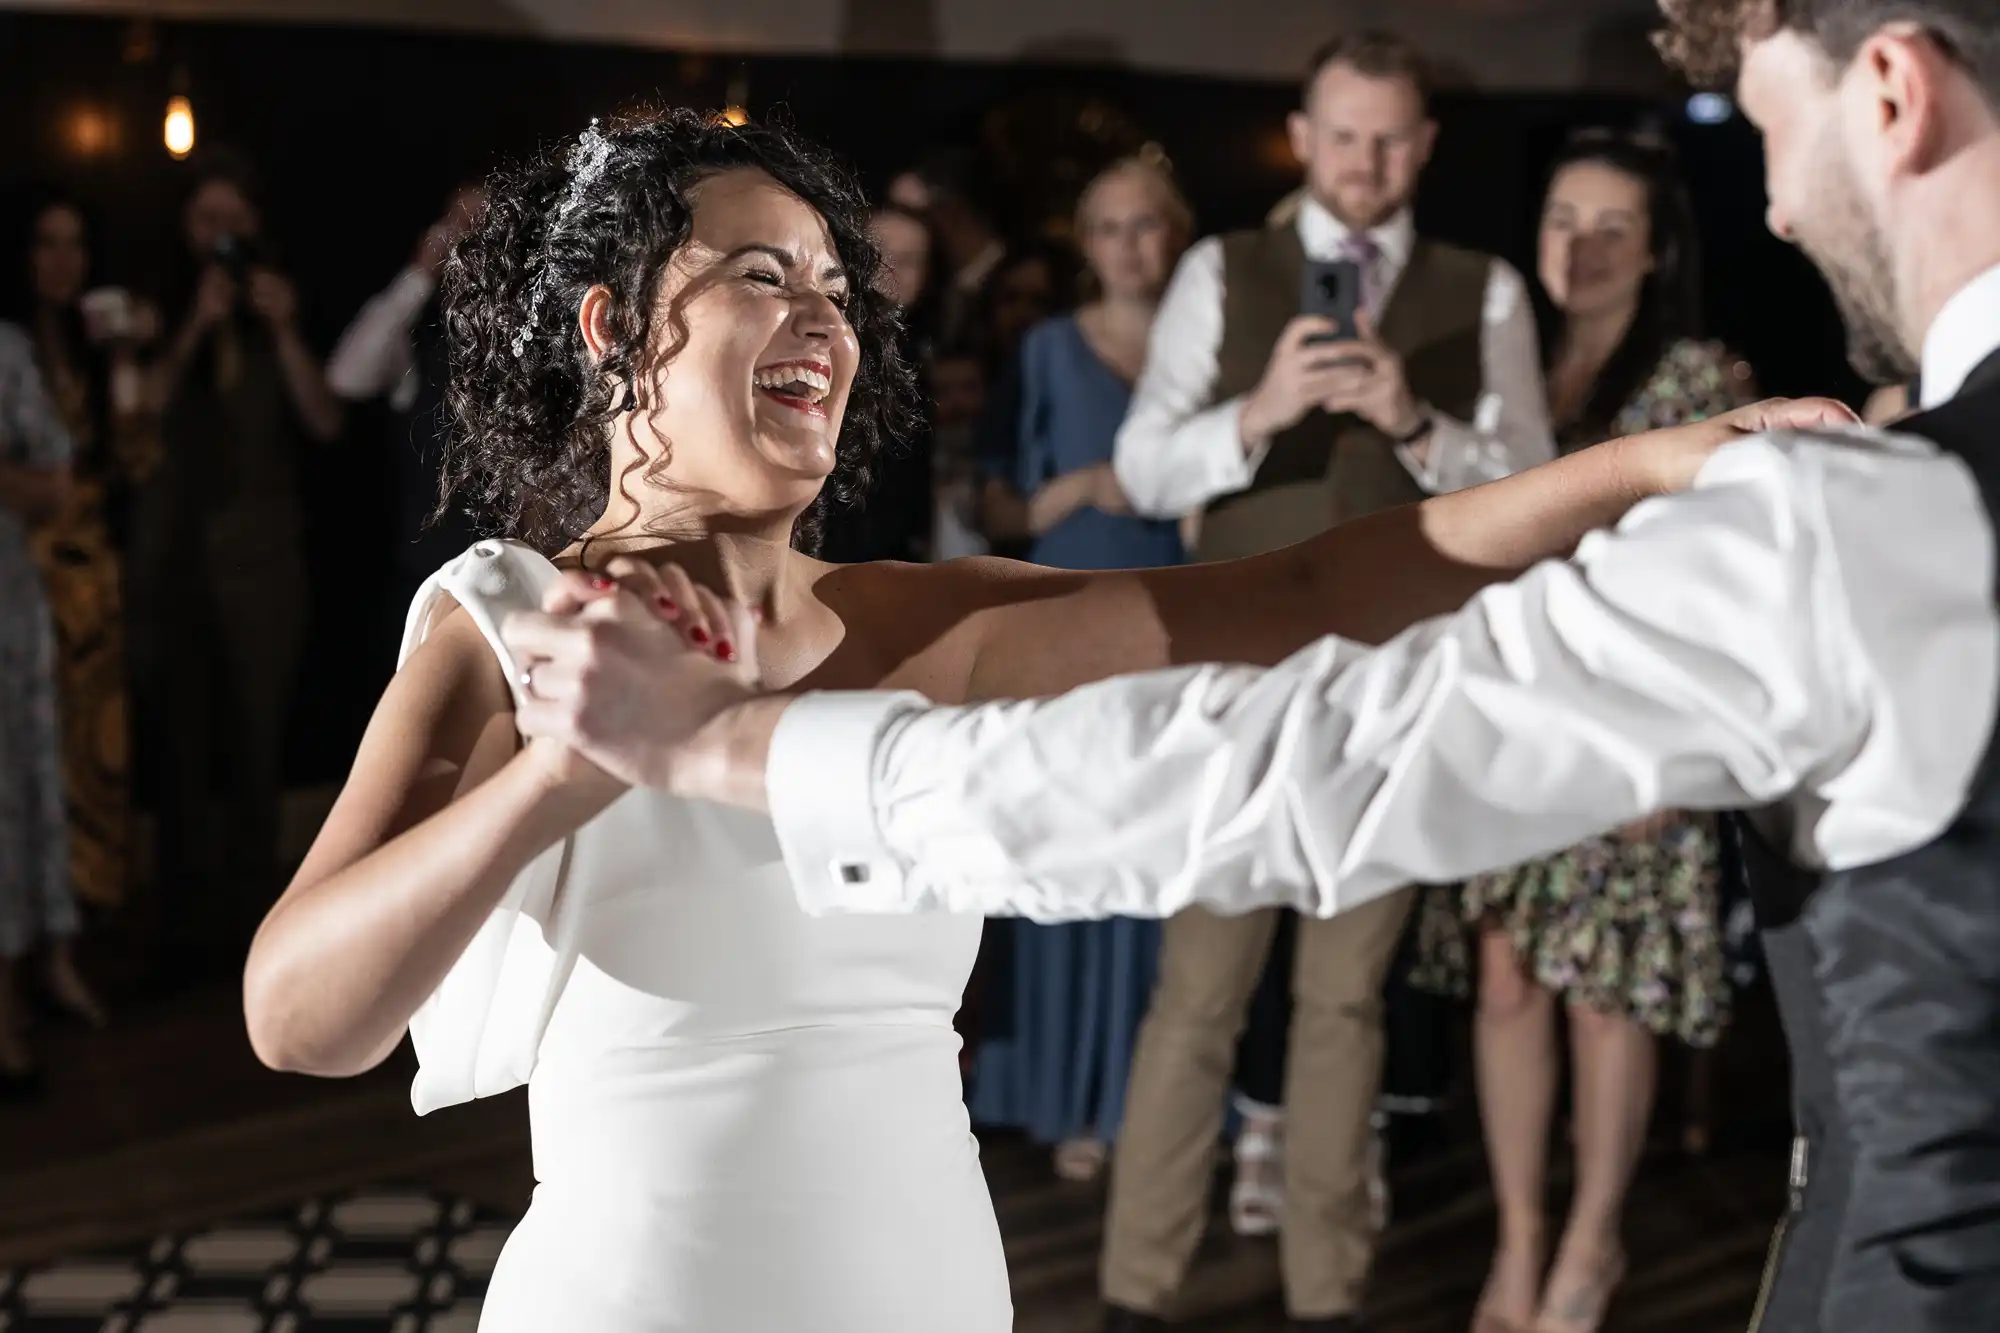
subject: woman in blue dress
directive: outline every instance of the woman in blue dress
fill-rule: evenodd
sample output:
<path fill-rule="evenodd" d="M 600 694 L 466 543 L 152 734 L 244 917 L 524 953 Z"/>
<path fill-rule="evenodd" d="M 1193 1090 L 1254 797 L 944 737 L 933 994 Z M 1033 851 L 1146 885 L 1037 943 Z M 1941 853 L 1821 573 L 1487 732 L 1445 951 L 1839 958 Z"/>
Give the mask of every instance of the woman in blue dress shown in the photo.
<path fill-rule="evenodd" d="M 1072 314 L 1041 322 L 1025 337 L 1019 357 L 1023 387 L 1018 483 L 1029 504 L 1033 562 L 1053 567 L 1096 570 L 1167 566 L 1185 558 L 1176 524 L 1134 517 L 1111 469 L 1114 441 L 1139 372 L 1158 299 L 1191 232 L 1192 214 L 1162 164 L 1135 157 L 1116 162 L 1091 181 L 1079 200 L 1076 233 L 1088 269 L 1091 297 Z M 970 1108 L 977 1123 L 1022 1128 L 1038 1142 L 1056 1145 L 1055 1170 L 1067 1179 L 1095 1177 L 1121 1118 L 1132 1045 L 1150 998 L 1158 948 L 1159 922 L 1112 919 L 1047 926 L 1009 919 L 988 928 L 1008 931 L 1004 1012 L 975 1059 Z"/>

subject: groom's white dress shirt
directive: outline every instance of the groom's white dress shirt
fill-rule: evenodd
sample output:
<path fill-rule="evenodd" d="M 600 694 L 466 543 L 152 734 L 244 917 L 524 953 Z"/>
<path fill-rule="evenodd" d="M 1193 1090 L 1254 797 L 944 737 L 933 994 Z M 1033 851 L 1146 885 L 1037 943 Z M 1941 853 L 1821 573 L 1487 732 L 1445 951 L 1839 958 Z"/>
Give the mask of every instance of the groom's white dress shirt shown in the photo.
<path fill-rule="evenodd" d="M 1658 809 L 1778 806 L 1779 830 L 1800 863 L 1838 869 L 1879 861 L 1934 839 L 1958 811 L 1992 730 L 2000 670 L 1993 531 L 1969 470 L 1921 438 L 1863 430 L 1756 437 L 1718 450 L 1689 492 L 1642 503 L 1613 531 L 1375 649 L 1329 636 L 1272 669 L 1204 665 L 1114 679 L 1045 701 L 934 708 L 907 694 L 810 694 L 788 708 L 770 748 L 767 791 L 785 857 L 808 911 L 946 910 L 1052 918 L 1168 914 L 1195 902 L 1226 912 L 1280 904 L 1325 916 L 1414 881 L 1448 881 L 1550 852 Z M 1931 327 L 1922 362 L 1926 406 L 1952 398 L 1977 364 L 2000 346 L 2000 268 L 1962 289 Z"/>

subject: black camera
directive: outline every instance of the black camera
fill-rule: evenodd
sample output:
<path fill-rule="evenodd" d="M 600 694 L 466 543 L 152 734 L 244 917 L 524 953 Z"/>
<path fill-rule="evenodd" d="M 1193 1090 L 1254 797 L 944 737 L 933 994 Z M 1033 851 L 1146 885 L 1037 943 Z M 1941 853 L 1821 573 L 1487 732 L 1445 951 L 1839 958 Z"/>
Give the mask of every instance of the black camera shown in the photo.
<path fill-rule="evenodd" d="M 266 263 L 266 253 L 257 238 L 224 233 L 216 238 L 212 252 L 212 259 L 240 283 L 245 279 L 250 269 Z"/>

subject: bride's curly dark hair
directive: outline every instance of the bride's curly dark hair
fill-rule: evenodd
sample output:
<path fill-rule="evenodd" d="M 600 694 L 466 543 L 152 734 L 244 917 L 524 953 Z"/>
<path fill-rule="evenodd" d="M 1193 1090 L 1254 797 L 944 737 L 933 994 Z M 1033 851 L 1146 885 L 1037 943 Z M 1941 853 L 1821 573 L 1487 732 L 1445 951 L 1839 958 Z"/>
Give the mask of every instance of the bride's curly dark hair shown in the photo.
<path fill-rule="evenodd" d="M 882 259 L 866 233 L 866 202 L 856 182 L 828 154 L 783 126 L 733 125 L 683 109 L 629 113 L 604 128 L 605 160 L 569 208 L 571 139 L 492 177 L 485 216 L 447 260 L 441 286 L 450 361 L 448 400 L 453 417 L 442 469 L 440 510 L 461 506 L 481 525 L 551 554 L 575 542 L 604 511 L 610 492 L 610 425 L 654 368 L 684 344 L 685 328 L 669 328 L 660 340 L 655 295 L 667 262 L 691 234 L 691 190 L 713 175 L 739 168 L 759 169 L 819 211 L 851 284 L 847 314 L 860 350 L 831 477 L 794 529 L 793 546 L 815 552 L 828 508 L 854 504 L 868 489 L 877 458 L 890 443 L 908 436 L 915 421 L 914 374 L 898 350 L 898 316 L 875 286 Z M 594 361 L 576 324 L 584 293 L 599 283 L 612 291 L 616 341 Z"/>

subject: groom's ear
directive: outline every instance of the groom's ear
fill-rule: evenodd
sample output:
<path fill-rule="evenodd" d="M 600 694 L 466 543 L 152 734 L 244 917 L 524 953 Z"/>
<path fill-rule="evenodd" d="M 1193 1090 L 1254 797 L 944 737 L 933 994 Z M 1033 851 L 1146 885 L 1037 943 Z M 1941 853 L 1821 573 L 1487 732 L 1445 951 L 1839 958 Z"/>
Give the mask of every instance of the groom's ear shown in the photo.
<path fill-rule="evenodd" d="M 1957 86 L 1962 77 L 1960 67 L 1932 35 L 1918 25 L 1906 22 L 1886 25 L 1863 43 L 1851 70 L 1861 93 L 1869 99 L 1868 119 L 1880 137 L 1880 162 L 1890 175 L 1922 176 L 1955 154 L 1959 146 L 1955 132 L 1953 102 L 1966 92 Z"/>
<path fill-rule="evenodd" d="M 616 332 L 614 319 L 616 298 L 609 287 L 599 284 L 592 286 L 586 293 L 578 310 L 578 323 L 582 338 L 593 359 L 601 362 L 608 349 L 616 342 Z"/>

